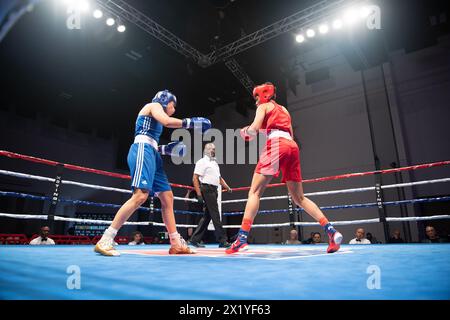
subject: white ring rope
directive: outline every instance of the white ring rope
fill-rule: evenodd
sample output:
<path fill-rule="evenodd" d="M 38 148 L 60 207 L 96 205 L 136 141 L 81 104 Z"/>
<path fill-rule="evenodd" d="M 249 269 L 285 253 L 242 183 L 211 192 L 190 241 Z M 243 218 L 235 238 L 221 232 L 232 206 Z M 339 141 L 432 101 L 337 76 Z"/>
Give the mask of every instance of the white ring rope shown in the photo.
<path fill-rule="evenodd" d="M 311 196 L 328 195 L 346 193 L 352 193 L 370 191 L 375 191 L 376 187 L 367 187 L 344 189 L 336 190 L 305 193 L 305 196 Z M 404 183 L 387 185 L 382 185 L 380 189 L 385 189 L 396 188 L 428 184 L 450 182 L 450 178 L 443 178 L 439 179 L 428 180 Z M 61 184 L 72 185 L 95 189 L 125 193 L 130 194 L 130 190 L 115 188 L 83 183 L 69 180 L 61 180 Z M 31 179 L 42 181 L 51 182 L 53 183 L 56 179 L 40 176 L 21 173 L 3 170 L 0 170 L 0 174 L 22 178 Z M 263 197 L 259 200 L 270 200 L 287 199 L 288 195 L 278 196 Z M 249 199 L 245 198 L 246 199 L 238 199 L 221 201 L 221 204 L 246 202 Z M 174 200 L 178 200 L 190 202 L 198 202 L 198 199 L 178 197 L 174 196 Z"/>
<path fill-rule="evenodd" d="M 377 189 L 373 186 L 367 187 L 346 189 L 327 191 L 313 192 L 303 194 L 306 196 L 312 196 L 327 195 L 345 193 L 350 193 L 370 191 L 374 191 Z M 404 183 L 388 185 L 382 185 L 380 189 L 385 189 L 405 187 L 412 186 L 430 184 L 437 183 L 450 182 L 450 178 L 443 178 L 439 179 L 427 180 L 421 181 Z M 269 200 L 286 199 L 289 197 L 286 195 L 284 196 L 279 196 L 263 197 L 259 200 Z M 234 203 L 245 202 L 247 201 L 246 197 L 245 199 L 241 199 L 229 200 L 222 201 L 222 204 L 230 203 Z"/>
<path fill-rule="evenodd" d="M 61 184 L 80 186 L 78 187 L 83 187 L 102 190 L 108 191 L 112 191 L 130 194 L 132 192 L 129 190 L 117 188 L 101 186 L 97 185 L 89 184 L 68 180 L 61 180 Z M 3 170 L 0 170 L 0 174 L 17 177 L 20 178 L 31 179 L 48 182 L 54 183 L 55 179 L 53 178 L 46 177 L 34 175 L 15 172 Z M 196 199 L 178 197 L 174 197 L 174 200 L 180 200 L 194 202 L 198 202 L 198 200 Z"/>
<path fill-rule="evenodd" d="M 387 217 L 386 222 L 422 221 L 433 220 L 450 219 L 450 215 L 432 215 L 434 216 L 416 217 Z M 105 220 L 84 219 L 54 216 L 54 221 L 63 221 L 98 224 L 111 224 L 113 221 Z M 48 215 L 18 214 L 0 213 L 0 217 L 14 218 L 19 219 L 41 219 L 45 220 L 48 219 Z M 342 221 L 332 221 L 331 223 L 336 226 L 341 225 L 349 225 L 360 224 L 377 223 L 381 222 L 379 218 L 375 218 L 371 219 L 354 220 Z M 255 228 L 285 227 L 291 226 L 290 221 L 285 223 L 259 224 L 252 225 Z M 165 223 L 153 222 L 125 222 L 125 225 L 151 225 L 164 227 Z M 318 226 L 319 222 L 295 222 L 294 226 Z M 196 227 L 197 225 L 176 224 L 176 226 L 181 228 L 186 227 Z M 223 228 L 235 228 L 239 229 L 241 225 L 224 225 Z"/>

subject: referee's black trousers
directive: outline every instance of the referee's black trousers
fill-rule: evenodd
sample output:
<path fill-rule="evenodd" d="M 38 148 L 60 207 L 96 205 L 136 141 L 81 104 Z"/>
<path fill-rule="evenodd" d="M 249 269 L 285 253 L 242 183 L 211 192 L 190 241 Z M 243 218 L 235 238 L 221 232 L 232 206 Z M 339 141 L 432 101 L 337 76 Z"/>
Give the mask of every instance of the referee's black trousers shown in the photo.
<path fill-rule="evenodd" d="M 223 243 L 227 241 L 227 237 L 226 235 L 220 219 L 220 215 L 217 201 L 218 197 L 218 187 L 213 185 L 205 184 L 201 184 L 200 187 L 203 199 L 205 203 L 206 209 L 204 214 L 200 220 L 198 225 L 193 234 L 191 238 L 191 242 L 198 243 L 202 240 L 210 222 L 212 219 L 214 227 L 216 239 L 219 243 Z"/>

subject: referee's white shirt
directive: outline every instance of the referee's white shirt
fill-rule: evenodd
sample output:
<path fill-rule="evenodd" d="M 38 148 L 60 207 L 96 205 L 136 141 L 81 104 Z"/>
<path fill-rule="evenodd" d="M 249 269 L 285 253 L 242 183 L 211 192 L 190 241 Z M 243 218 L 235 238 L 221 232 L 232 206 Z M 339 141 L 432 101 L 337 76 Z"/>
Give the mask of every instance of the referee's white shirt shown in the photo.
<path fill-rule="evenodd" d="M 220 171 L 219 166 L 215 158 L 211 158 L 206 155 L 204 157 L 197 161 L 195 166 L 194 173 L 195 174 L 199 175 L 200 182 L 204 184 L 208 184 L 216 186 L 220 186 Z"/>
<path fill-rule="evenodd" d="M 39 237 L 38 237 L 34 239 L 30 242 L 30 245 L 55 245 L 55 241 L 47 237 L 46 241 L 45 239 L 44 241 L 40 235 Z"/>
<path fill-rule="evenodd" d="M 355 238 L 351 240 L 350 240 L 349 244 L 371 244 L 370 240 L 369 240 L 365 238 L 362 239 L 358 241 L 358 240 L 359 239 Z"/>

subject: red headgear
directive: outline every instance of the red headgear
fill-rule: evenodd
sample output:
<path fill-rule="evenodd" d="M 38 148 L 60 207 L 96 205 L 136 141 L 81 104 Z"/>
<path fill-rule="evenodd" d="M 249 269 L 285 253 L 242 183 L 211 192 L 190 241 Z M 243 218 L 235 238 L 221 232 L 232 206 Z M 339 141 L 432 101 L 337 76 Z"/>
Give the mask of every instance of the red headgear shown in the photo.
<path fill-rule="evenodd" d="M 257 86 L 253 89 L 253 95 L 255 99 L 259 96 L 259 104 L 265 103 L 270 101 L 275 95 L 276 89 L 274 85 L 270 83 L 266 83 L 261 85 Z"/>

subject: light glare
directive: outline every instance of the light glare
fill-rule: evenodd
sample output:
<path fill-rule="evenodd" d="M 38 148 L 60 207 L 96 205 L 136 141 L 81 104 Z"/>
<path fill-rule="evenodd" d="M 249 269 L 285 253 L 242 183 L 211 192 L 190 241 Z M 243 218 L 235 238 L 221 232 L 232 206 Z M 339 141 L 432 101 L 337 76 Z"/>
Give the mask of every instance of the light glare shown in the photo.
<path fill-rule="evenodd" d="M 296 36 L 296 42 L 301 43 L 305 41 L 305 37 L 301 34 L 300 34 Z"/>
<path fill-rule="evenodd" d="M 344 20 L 347 24 L 351 25 L 351 24 L 355 23 L 358 18 L 358 14 L 356 10 L 353 8 L 352 8 L 348 10 L 344 13 Z"/>
<path fill-rule="evenodd" d="M 126 29 L 127 28 L 123 25 L 119 25 L 117 29 L 118 32 L 124 32 Z"/>
<path fill-rule="evenodd" d="M 109 18 L 106 20 L 106 24 L 109 26 L 113 26 L 115 24 L 115 20 L 113 18 Z"/>
<path fill-rule="evenodd" d="M 89 10 L 90 5 L 88 0 L 65 0 L 64 2 L 68 7 L 76 10 L 77 11 L 81 11 L 85 12 Z"/>
<path fill-rule="evenodd" d="M 360 8 L 360 15 L 362 18 L 366 18 L 371 14 L 372 10 L 367 6 Z"/>
<path fill-rule="evenodd" d="M 312 29 L 308 29 L 306 33 L 307 37 L 311 38 L 315 36 L 315 31 Z"/>
<path fill-rule="evenodd" d="M 96 9 L 93 13 L 94 18 L 97 18 L 98 19 L 102 17 L 103 16 L 103 12 L 100 10 Z"/>
<path fill-rule="evenodd" d="M 334 20 L 332 25 L 334 29 L 341 29 L 343 25 L 343 24 L 342 20 L 338 19 L 336 20 Z"/>
<path fill-rule="evenodd" d="M 327 24 L 323 24 L 319 26 L 319 31 L 321 34 L 325 34 L 328 33 L 329 29 L 329 26 Z"/>

